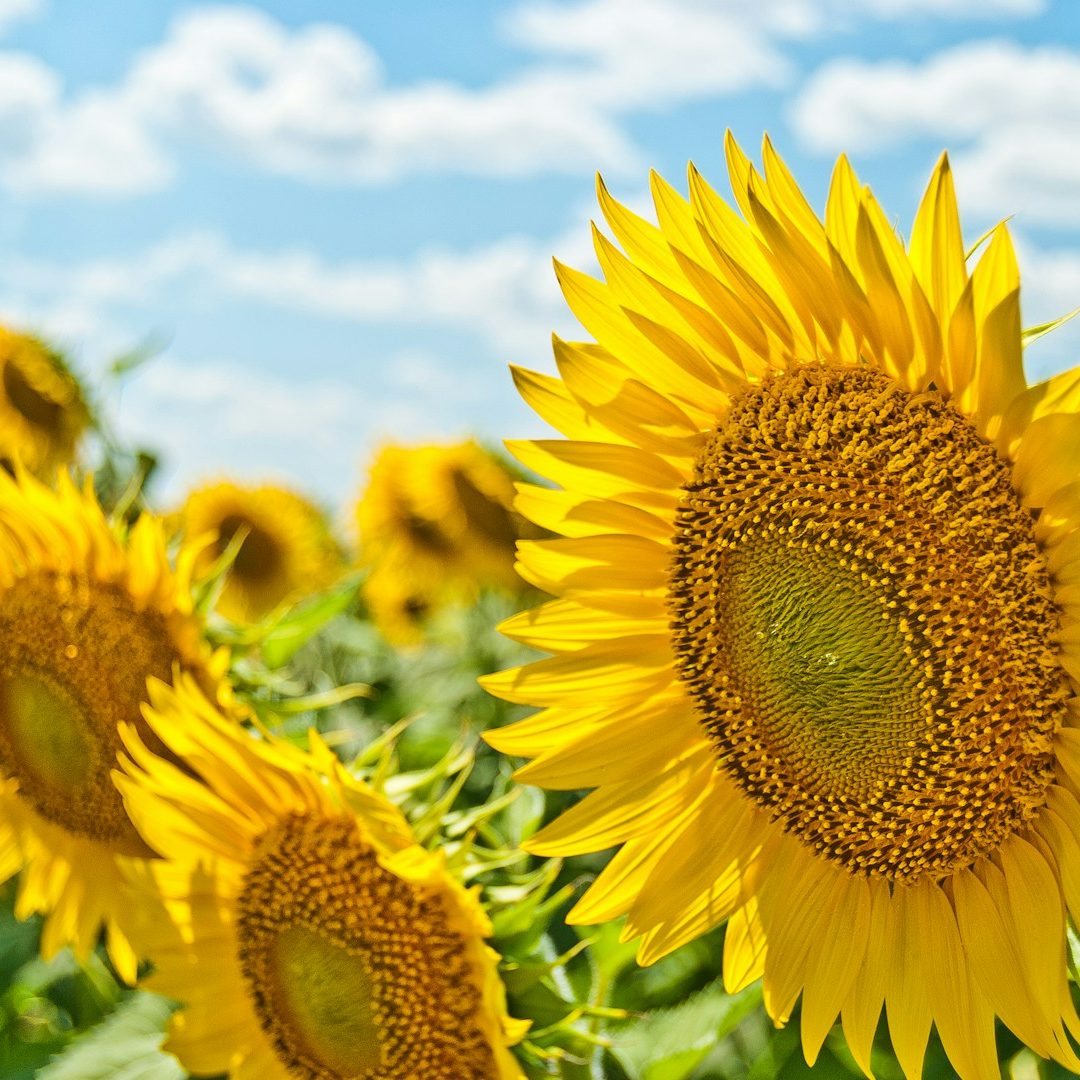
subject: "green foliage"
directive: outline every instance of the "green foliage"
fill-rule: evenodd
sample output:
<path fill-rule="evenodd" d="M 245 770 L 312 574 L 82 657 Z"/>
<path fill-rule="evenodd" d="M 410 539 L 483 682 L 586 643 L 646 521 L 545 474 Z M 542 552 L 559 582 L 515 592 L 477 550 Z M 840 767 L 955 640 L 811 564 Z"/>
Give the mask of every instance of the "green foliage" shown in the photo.
<path fill-rule="evenodd" d="M 174 1008 L 173 1002 L 146 992 L 128 993 L 114 1012 L 92 1031 L 72 1043 L 68 1049 L 38 1074 L 40 1080 L 183 1080 L 187 1075 L 174 1058 L 160 1050 L 165 1025 Z"/>
<path fill-rule="evenodd" d="M 656 1010 L 629 1024 L 613 1038 L 612 1054 L 629 1076 L 647 1080 L 690 1080 L 699 1066 L 720 1041 L 732 1034 L 747 1015 L 760 1006 L 760 989 L 755 986 L 737 995 L 728 995 L 719 983 L 714 983 L 670 1008 Z"/>

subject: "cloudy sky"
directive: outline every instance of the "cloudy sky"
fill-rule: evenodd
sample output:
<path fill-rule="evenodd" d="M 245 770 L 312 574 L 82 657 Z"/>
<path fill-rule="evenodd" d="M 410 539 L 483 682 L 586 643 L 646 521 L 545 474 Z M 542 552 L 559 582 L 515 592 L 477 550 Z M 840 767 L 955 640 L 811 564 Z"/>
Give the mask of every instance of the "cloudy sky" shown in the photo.
<path fill-rule="evenodd" d="M 650 167 L 684 188 L 688 159 L 723 187 L 722 135 L 728 126 L 755 156 L 766 129 L 820 210 L 835 154 L 844 149 L 904 231 L 938 152 L 950 148 L 969 238 L 1009 214 L 1021 249 L 1026 323 L 1041 322 L 1080 304 L 1080 3 L 1063 0 L 446 0 L 277 0 L 248 4 L 50 0 L 0 0 L 0 317 L 51 336 L 92 379 L 117 354 L 150 342 L 159 354 L 108 397 L 119 430 L 160 447 L 166 460 L 159 494 L 175 498 L 190 483 L 222 474 L 287 480 L 339 505 L 352 498 L 377 441 L 449 438 L 472 431 L 490 440 L 540 431 L 513 393 L 507 363 L 550 369 L 549 332 L 575 334 L 554 286 L 551 255 L 588 269 L 595 171 L 618 197 L 643 210 Z M 1080 329 L 1074 324 L 1031 349 L 1028 374 L 1041 375 L 1080 359 Z"/>

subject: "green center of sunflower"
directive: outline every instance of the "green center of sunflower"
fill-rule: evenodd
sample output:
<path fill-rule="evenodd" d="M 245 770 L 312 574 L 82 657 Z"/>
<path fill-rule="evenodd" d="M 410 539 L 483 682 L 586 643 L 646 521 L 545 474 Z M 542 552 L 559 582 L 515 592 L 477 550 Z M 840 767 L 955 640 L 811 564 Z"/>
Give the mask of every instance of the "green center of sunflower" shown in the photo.
<path fill-rule="evenodd" d="M 901 881 L 953 872 L 992 851 L 1040 808 L 1053 777 L 1052 737 L 1062 722 L 1068 690 L 1054 652 L 1058 620 L 1031 516 L 1017 501 L 1006 464 L 936 392 L 913 396 L 879 372 L 809 366 L 771 376 L 739 397 L 702 452 L 681 506 L 671 573 L 672 631 L 678 665 L 724 767 L 747 794 L 815 849 L 853 870 Z"/>
<path fill-rule="evenodd" d="M 380 1061 L 379 1033 L 371 1009 L 371 981 L 363 958 L 323 936 L 316 930 L 295 926 L 284 930 L 270 943 L 270 965 L 274 975 L 272 991 L 276 1013 L 288 1017 L 298 1039 L 308 1048 L 311 1058 L 322 1063 L 334 1074 L 348 1076 L 369 1074 L 378 1069 Z"/>
<path fill-rule="evenodd" d="M 143 856 L 151 854 L 130 823 L 111 777 L 121 745 L 117 727 L 122 720 L 135 724 L 147 745 L 161 747 L 140 716 L 148 676 L 170 679 L 174 662 L 180 658 L 163 619 L 153 611 L 137 610 L 129 594 L 114 586 L 42 572 L 19 579 L 0 593 L 0 771 L 19 780 L 19 794 L 40 816 L 75 835 L 104 842 L 120 853 Z"/>
<path fill-rule="evenodd" d="M 352 819 L 293 815 L 263 839 L 239 897 L 237 929 L 240 961 L 258 1018 L 286 1071 L 306 1080 L 494 1080 L 498 1071 L 480 1020 L 483 1001 L 462 935 L 452 924 L 442 899 L 384 869 Z"/>
<path fill-rule="evenodd" d="M 18 759 L 25 774 L 38 784 L 62 797 L 75 795 L 85 784 L 94 749 L 87 733 L 85 709 L 66 690 L 46 673 L 24 671 L 0 682 L 0 711 L 14 757 Z"/>

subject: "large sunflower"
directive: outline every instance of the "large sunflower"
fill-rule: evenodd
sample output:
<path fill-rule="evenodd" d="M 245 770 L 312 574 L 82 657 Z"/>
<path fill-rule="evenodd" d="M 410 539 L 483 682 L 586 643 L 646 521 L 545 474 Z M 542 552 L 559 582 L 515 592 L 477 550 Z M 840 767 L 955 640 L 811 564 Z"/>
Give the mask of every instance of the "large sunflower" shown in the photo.
<path fill-rule="evenodd" d="M 64 474 L 55 492 L 23 473 L 14 478 L 0 471 L 0 878 L 22 869 L 15 915 L 46 914 L 41 951 L 48 957 L 68 943 L 84 958 L 105 924 L 110 955 L 123 977 L 134 980 L 136 960 L 122 928 L 129 904 L 123 894 L 121 869 L 126 862 L 152 855 L 130 823 L 110 777 L 120 745 L 118 723 L 139 723 L 149 677 L 169 679 L 177 668 L 195 673 L 209 688 L 218 685 L 225 657 L 209 658 L 192 611 L 188 581 L 192 553 L 184 553 L 179 575 L 168 565 L 160 522 L 144 514 L 125 537 L 110 527 L 89 488 L 79 492 Z"/>
<path fill-rule="evenodd" d="M 269 738 L 259 740 L 222 717 L 188 679 L 173 688 L 152 686 L 153 707 L 145 715 L 155 734 L 180 759 L 180 768 L 155 756 L 132 725 L 123 732 L 129 754 L 116 778 L 131 816 L 148 843 L 169 858 L 135 868 L 147 895 L 163 903 L 169 917 L 157 917 L 152 903 L 144 903 L 134 939 L 157 967 L 147 984 L 181 1001 L 166 1046 L 197 1076 L 227 1071 L 234 1080 L 517 1080 L 522 1076 L 507 1046 L 524 1032 L 521 1023 L 508 1020 L 496 954 L 484 943 L 492 928 L 473 890 L 466 890 L 449 874 L 442 856 L 420 848 L 397 808 L 347 773 L 313 732 L 310 753 Z"/>
<path fill-rule="evenodd" d="M 254 622 L 295 597 L 329 586 L 343 568 L 342 555 L 320 510 L 299 494 L 271 485 L 248 487 L 222 481 L 190 492 L 178 516 L 185 534 L 192 539 L 212 532 L 216 540 L 204 549 L 196 569 L 199 574 L 208 572 L 215 559 L 223 555 L 238 532 L 244 537 L 230 567 L 218 604 L 218 610 L 233 621 Z"/>
<path fill-rule="evenodd" d="M 9 464 L 17 460 L 39 476 L 51 479 L 57 468 L 69 464 L 74 458 L 78 443 L 91 419 L 78 383 L 58 356 L 36 338 L 0 327 L 0 460 Z"/>
<path fill-rule="evenodd" d="M 627 914 L 626 935 L 643 935 L 639 956 L 647 964 L 726 919 L 723 975 L 732 992 L 763 976 L 766 1008 L 782 1024 L 801 997 L 802 1046 L 811 1063 L 839 1013 L 853 1054 L 866 1072 L 882 1004 L 904 1074 L 918 1078 L 931 1022 L 964 1080 L 997 1077 L 994 1014 L 1036 1051 L 1080 1071 L 1069 1037 L 1080 1030 L 1065 979 L 1065 910 L 1080 916 L 1080 455 L 1080 370 L 1028 387 L 1023 374 L 1018 271 L 1007 229 L 998 226 L 969 273 L 948 162 L 943 156 L 917 213 L 908 249 L 843 157 L 837 163 L 822 224 L 767 141 L 762 176 L 729 137 L 728 164 L 739 215 L 691 169 L 689 202 L 655 177 L 656 227 L 599 192 L 605 218 L 624 251 L 596 232 L 604 283 L 559 266 L 566 299 L 596 343 L 555 343 L 561 379 L 517 371 L 521 393 L 567 439 L 514 444 L 518 458 L 563 488 L 523 487 L 518 508 L 565 539 L 522 544 L 522 574 L 560 599 L 509 620 L 507 634 L 558 655 L 484 680 L 494 694 L 544 711 L 487 738 L 504 752 L 536 758 L 517 774 L 522 781 L 559 789 L 598 788 L 535 838 L 531 851 L 566 855 L 623 845 L 570 916 L 587 924 Z"/>

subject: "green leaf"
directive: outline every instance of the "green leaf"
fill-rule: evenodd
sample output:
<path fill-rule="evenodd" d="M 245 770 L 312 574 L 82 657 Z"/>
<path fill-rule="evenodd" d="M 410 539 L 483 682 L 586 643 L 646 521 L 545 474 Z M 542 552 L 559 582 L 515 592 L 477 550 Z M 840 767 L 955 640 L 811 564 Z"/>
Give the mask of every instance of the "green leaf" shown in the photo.
<path fill-rule="evenodd" d="M 183 1080 L 187 1075 L 175 1058 L 160 1051 L 165 1027 L 174 1007 L 168 999 L 138 990 L 125 1000 L 109 1018 L 86 1035 L 76 1040 L 61 1054 L 38 1073 L 38 1080 Z"/>
<path fill-rule="evenodd" d="M 261 642 L 261 656 L 266 666 L 274 670 L 282 666 L 325 625 L 348 609 L 355 599 L 359 582 L 359 575 L 350 575 L 344 579 L 331 591 L 311 602 L 302 604 L 290 611 L 272 627 Z"/>
<path fill-rule="evenodd" d="M 273 714 L 286 716 L 327 709 L 351 700 L 369 696 L 372 689 L 366 684 L 353 683 L 297 697 L 283 699 L 269 703 L 256 701 L 252 702 L 256 709 L 266 711 Z"/>
<path fill-rule="evenodd" d="M 742 1019 L 759 1005 L 761 998 L 760 986 L 754 986 L 736 995 L 728 995 L 718 980 L 678 1005 L 648 1014 L 613 1037 L 612 1053 L 630 1076 L 644 1080 L 687 1080 L 714 1047 L 732 1032 Z"/>
<path fill-rule="evenodd" d="M 155 336 L 145 340 L 133 348 L 113 359 L 106 370 L 105 374 L 107 379 L 120 379 L 134 371 L 162 353 L 168 344 L 166 340 Z"/>

